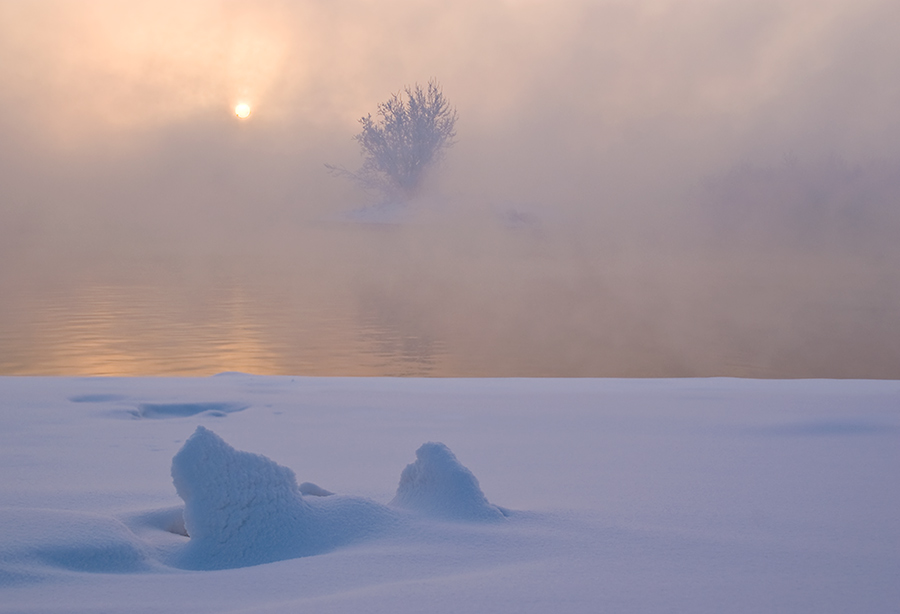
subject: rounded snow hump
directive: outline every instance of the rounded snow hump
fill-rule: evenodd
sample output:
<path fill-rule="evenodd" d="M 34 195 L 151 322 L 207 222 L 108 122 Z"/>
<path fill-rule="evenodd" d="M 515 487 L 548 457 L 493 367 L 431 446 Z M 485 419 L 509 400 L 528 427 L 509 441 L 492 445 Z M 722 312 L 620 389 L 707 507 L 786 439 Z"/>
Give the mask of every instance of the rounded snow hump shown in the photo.
<path fill-rule="evenodd" d="M 191 569 L 216 569 L 246 566 L 322 553 L 381 531 L 392 523 L 397 514 L 386 507 L 368 499 L 335 495 L 304 498 L 293 471 L 261 455 L 236 450 L 209 429 L 199 426 L 172 460 L 172 475 L 177 493 L 185 501 L 184 522 L 190 541 L 172 564 Z"/>
<path fill-rule="evenodd" d="M 477 479 L 471 471 L 461 464 L 451 450 L 443 443 L 429 442 L 422 445 L 416 452 L 416 461 L 408 465 L 402 472 L 397 492 L 390 505 L 419 512 L 435 517 L 454 520 L 495 520 L 504 518 L 505 514 L 500 508 L 489 503 L 482 491 Z"/>
<path fill-rule="evenodd" d="M 176 566 L 193 569 L 213 569 L 245 566 L 318 554 L 381 532 L 401 520 L 403 510 L 439 519 L 462 521 L 498 520 L 506 516 L 502 510 L 488 502 L 475 477 L 443 443 L 426 443 L 417 450 L 415 461 L 403 470 L 395 497 L 388 506 L 360 497 L 335 495 L 311 483 L 298 484 L 294 472 L 264 456 L 234 449 L 211 430 L 199 425 L 172 460 L 172 476 L 177 493 L 184 501 L 184 527 L 191 541 L 171 561 Z"/>

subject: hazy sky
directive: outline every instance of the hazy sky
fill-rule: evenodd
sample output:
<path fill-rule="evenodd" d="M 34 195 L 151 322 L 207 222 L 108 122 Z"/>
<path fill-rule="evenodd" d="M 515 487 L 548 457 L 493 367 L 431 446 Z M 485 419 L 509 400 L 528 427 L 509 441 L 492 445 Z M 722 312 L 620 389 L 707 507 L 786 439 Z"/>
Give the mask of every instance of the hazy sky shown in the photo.
<path fill-rule="evenodd" d="M 460 112 L 460 148 L 467 154 L 498 154 L 501 171 L 513 159 L 523 164 L 608 164 L 625 157 L 653 175 L 685 170 L 713 172 L 737 159 L 768 163 L 790 152 L 802 156 L 836 153 L 852 163 L 897 155 L 900 43 L 895 35 L 900 9 L 895 2 L 858 0 L 489 1 L 433 2 L 339 0 L 326 2 L 0 2 L 0 62 L 2 125 L 7 154 L 31 172 L 42 173 L 42 159 L 24 161 L 12 152 L 82 159 L 115 155 L 133 157 L 135 165 L 166 156 L 176 144 L 253 139 L 269 165 L 326 136 L 335 142 L 320 154 L 352 157 L 356 120 L 401 86 L 437 77 Z M 239 128 L 231 113 L 236 101 L 253 104 L 253 122 Z"/>
<path fill-rule="evenodd" d="M 480 222 L 510 220 L 540 230 L 542 244 L 521 249 L 561 268 L 547 278 L 563 278 L 579 266 L 600 271 L 614 246 L 619 251 L 618 279 L 628 279 L 653 249 L 662 250 L 643 291 L 604 281 L 614 295 L 661 294 L 691 312 L 691 301 L 659 286 L 705 276 L 692 259 L 673 256 L 671 244 L 750 264 L 735 246 L 771 255 L 773 247 L 824 261 L 826 253 L 853 271 L 881 271 L 865 287 L 866 304 L 886 324 L 896 300 L 893 239 L 900 226 L 900 3 L 890 0 L 481 0 L 438 1 L 316 0 L 289 2 L 77 2 L 0 0 L 0 256 L 4 260 L 0 283 L 71 269 L 80 258 L 138 260 L 205 246 L 209 254 L 273 251 L 270 236 L 298 223 L 308 246 L 326 244 L 313 225 L 371 202 L 353 186 L 325 173 L 324 162 L 354 167 L 361 161 L 353 138 L 360 118 L 401 87 L 436 77 L 459 113 L 457 143 L 431 177 L 423 198 L 444 208 L 439 224 L 443 245 L 465 244 L 495 262 L 523 262 L 514 250 L 495 254 L 484 246 L 496 242 Z M 328 261 L 327 247 L 309 247 L 304 259 Z M 238 101 L 252 105 L 251 118 L 238 121 L 233 110 Z M 851 291 L 819 284 L 816 297 Z M 673 347 L 693 334 L 678 325 Z M 522 326 L 541 321 L 537 315 L 523 318 Z M 880 323 L 868 336 L 885 337 Z M 900 350 L 893 339 L 884 356 Z M 226 237 L 242 247 L 224 249 Z"/>

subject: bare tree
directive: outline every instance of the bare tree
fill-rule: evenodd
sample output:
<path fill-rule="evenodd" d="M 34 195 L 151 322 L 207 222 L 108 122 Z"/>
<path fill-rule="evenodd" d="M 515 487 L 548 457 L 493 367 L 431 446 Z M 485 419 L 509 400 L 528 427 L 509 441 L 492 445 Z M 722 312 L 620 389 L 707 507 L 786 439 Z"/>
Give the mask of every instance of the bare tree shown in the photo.
<path fill-rule="evenodd" d="M 408 198 L 414 195 L 428 169 L 434 165 L 454 142 L 457 113 L 444 96 L 437 81 L 430 80 L 424 89 L 418 84 L 404 89 L 405 95 L 399 92 L 377 107 L 377 120 L 370 114 L 359 119 L 363 130 L 353 138 L 360 144 L 364 158 L 362 167 L 354 173 L 343 168 L 326 165 L 334 174 L 351 178 L 364 188 L 378 190 L 389 198 Z"/>

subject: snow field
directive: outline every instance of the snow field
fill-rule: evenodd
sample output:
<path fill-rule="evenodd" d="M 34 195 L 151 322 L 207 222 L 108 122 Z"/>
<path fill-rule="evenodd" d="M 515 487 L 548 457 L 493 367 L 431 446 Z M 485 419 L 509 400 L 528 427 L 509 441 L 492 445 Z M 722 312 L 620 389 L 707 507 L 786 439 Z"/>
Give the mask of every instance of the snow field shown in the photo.
<path fill-rule="evenodd" d="M 233 374 L 204 379 L 0 378 L 0 612 L 469 612 L 626 611 L 659 612 L 896 612 L 900 599 L 900 486 L 900 382 L 695 380 L 419 380 L 257 377 Z"/>

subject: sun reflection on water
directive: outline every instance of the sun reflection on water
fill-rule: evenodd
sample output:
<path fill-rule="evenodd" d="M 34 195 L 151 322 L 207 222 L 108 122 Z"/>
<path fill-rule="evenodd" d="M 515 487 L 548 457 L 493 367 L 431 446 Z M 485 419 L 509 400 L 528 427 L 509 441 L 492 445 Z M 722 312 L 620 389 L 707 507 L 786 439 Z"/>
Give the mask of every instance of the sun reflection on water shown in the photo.
<path fill-rule="evenodd" d="M 190 294 L 185 287 L 181 296 L 173 296 L 173 289 L 148 286 L 84 285 L 38 298 L 18 314 L 19 328 L 0 332 L 5 351 L 0 359 L 0 374 L 27 374 L 108 376 L 169 375 L 202 376 L 224 371 L 277 374 L 427 375 L 435 365 L 435 358 L 409 349 L 410 336 L 371 324 L 360 329 L 352 320 L 357 316 L 351 310 L 332 308 L 318 311 L 300 306 L 268 303 L 272 296 L 255 295 L 239 285 L 200 299 L 199 304 L 189 304 Z M 398 339 L 404 346 L 395 348 Z"/>

